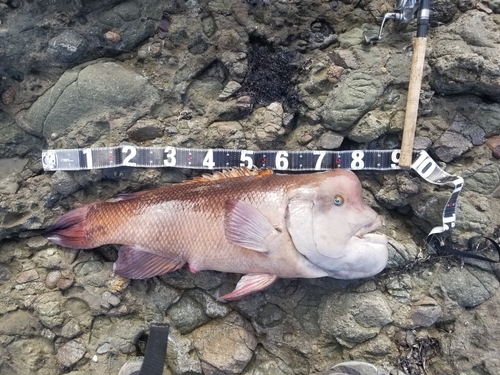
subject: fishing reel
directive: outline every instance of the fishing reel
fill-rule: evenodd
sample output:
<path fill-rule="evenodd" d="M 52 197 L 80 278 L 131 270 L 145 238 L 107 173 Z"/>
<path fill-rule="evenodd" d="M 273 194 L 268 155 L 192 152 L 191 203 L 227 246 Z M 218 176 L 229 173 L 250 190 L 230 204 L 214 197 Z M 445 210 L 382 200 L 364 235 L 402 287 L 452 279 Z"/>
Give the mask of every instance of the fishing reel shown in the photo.
<path fill-rule="evenodd" d="M 395 29 L 399 31 L 403 31 L 411 21 L 417 17 L 417 13 L 419 9 L 420 4 L 420 0 L 396 0 L 396 4 L 393 13 L 386 13 L 384 17 L 380 27 L 379 34 L 374 36 L 370 36 L 365 32 L 363 32 L 364 39 L 364 43 L 368 44 L 382 40 L 382 32 L 385 22 L 390 19 L 394 20 Z"/>

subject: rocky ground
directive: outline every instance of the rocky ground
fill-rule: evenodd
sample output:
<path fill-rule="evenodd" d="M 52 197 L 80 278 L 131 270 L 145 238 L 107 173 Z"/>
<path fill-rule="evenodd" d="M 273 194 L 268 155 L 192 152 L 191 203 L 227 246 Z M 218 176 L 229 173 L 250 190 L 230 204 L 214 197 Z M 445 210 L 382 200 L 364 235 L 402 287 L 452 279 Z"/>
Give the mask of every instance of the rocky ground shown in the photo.
<path fill-rule="evenodd" d="M 355 149 L 400 147 L 415 24 L 396 32 L 389 21 L 381 42 L 369 46 L 361 44 L 363 31 L 376 34 L 383 14 L 393 10 L 393 3 L 383 1 L 271 0 L 156 1 L 0 0 L 0 374 L 116 374 L 126 361 L 143 353 L 150 322 L 167 322 L 171 325 L 165 374 L 318 374 L 340 361 L 351 359 L 371 361 L 385 374 L 500 374 L 500 269 L 496 264 L 431 255 L 423 242 L 428 231 L 441 223 L 441 211 L 452 188 L 431 185 L 410 172 L 360 172 L 366 202 L 386 218 L 385 232 L 390 238 L 390 263 L 387 270 L 372 279 L 347 282 L 331 279 L 309 280 L 281 280 L 266 291 L 232 303 L 217 303 L 214 297 L 233 288 L 240 275 L 203 272 L 194 275 L 185 269 L 149 280 L 126 283 L 111 273 L 117 250 L 114 246 L 79 252 L 53 246 L 37 234 L 63 213 L 74 207 L 116 195 L 183 180 L 191 171 L 164 169 L 131 169 L 44 173 L 40 162 L 41 149 L 110 146 L 128 142 L 140 145 L 266 149 Z M 500 238 L 500 2 L 496 0 L 431 1 L 431 19 L 415 146 L 427 150 L 444 169 L 465 179 L 457 222 L 449 243 L 462 250 L 473 234 Z M 494 251 L 481 253 L 495 258 Z"/>

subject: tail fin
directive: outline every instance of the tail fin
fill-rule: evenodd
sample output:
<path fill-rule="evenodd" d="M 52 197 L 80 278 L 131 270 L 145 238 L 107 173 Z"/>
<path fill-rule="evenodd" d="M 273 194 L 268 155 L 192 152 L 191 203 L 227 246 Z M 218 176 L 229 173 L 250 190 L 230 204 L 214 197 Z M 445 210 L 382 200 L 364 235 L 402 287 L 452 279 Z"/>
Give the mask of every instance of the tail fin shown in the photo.
<path fill-rule="evenodd" d="M 60 217 L 51 227 L 47 228 L 43 234 L 48 240 L 57 245 L 78 249 L 86 249 L 94 247 L 93 245 L 88 243 L 87 232 L 87 215 L 91 205 L 87 205 L 73 210 Z"/>

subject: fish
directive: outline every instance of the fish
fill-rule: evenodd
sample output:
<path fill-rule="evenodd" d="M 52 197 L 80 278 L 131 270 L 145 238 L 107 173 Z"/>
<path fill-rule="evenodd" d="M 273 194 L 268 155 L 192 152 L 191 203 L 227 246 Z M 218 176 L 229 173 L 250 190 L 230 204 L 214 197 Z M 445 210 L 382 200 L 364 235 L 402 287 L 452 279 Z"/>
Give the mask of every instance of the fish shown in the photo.
<path fill-rule="evenodd" d="M 193 273 L 205 270 L 244 274 L 233 291 L 220 297 L 219 301 L 232 301 L 265 289 L 279 278 L 312 278 L 331 277 L 339 279 L 355 279 L 373 276 L 385 268 L 388 259 L 387 238 L 384 234 L 374 233 L 383 223 L 383 218 L 363 202 L 361 182 L 352 171 L 338 169 L 306 174 L 289 174 L 273 173 L 270 169 L 251 170 L 244 167 L 215 172 L 176 184 L 117 196 L 115 200 L 95 202 L 72 210 L 60 217 L 43 235 L 54 244 L 75 249 L 90 249 L 109 244 L 121 244 L 114 267 L 115 274 L 131 279 L 145 279 L 177 270 L 186 264 Z"/>

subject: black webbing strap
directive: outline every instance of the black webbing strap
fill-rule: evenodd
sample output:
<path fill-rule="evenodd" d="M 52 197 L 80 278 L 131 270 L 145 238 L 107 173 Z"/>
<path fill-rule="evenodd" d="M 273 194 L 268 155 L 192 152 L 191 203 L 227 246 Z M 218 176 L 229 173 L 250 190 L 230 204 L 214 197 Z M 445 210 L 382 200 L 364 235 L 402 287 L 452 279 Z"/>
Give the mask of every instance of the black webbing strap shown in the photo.
<path fill-rule="evenodd" d="M 150 334 L 147 343 L 143 363 L 139 375 L 162 375 L 166 354 L 167 345 L 168 341 L 169 325 L 165 323 L 150 323 Z"/>
<path fill-rule="evenodd" d="M 428 245 L 431 249 L 435 251 L 437 255 L 452 255 L 460 257 L 476 259 L 493 263 L 500 263 L 500 244 L 493 239 L 489 237 L 483 236 L 473 236 L 468 241 L 468 252 L 454 249 L 441 243 L 438 238 L 434 237 L 430 237 L 428 241 Z M 493 259 L 473 253 L 472 252 L 481 239 L 483 239 L 490 243 L 497 252 L 499 257 L 498 260 Z"/>

